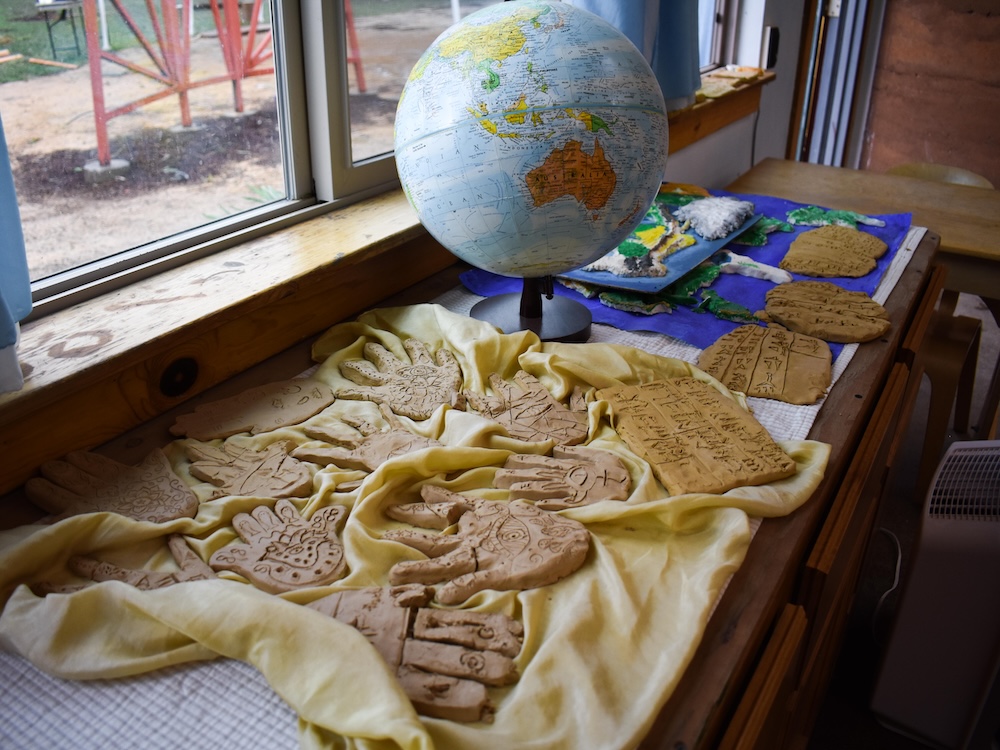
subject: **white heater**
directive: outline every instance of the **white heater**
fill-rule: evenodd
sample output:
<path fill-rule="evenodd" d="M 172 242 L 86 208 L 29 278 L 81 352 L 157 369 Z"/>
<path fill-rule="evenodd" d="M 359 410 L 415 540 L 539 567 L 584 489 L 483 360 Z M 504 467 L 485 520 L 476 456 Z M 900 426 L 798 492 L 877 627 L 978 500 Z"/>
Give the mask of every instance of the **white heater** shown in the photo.
<path fill-rule="evenodd" d="M 1000 530 L 1000 441 L 953 442 L 939 464 L 925 503 L 921 525 L 889 641 L 875 685 L 871 708 L 883 724 L 928 746 L 940 748 L 993 748 L 1000 722 Z"/>

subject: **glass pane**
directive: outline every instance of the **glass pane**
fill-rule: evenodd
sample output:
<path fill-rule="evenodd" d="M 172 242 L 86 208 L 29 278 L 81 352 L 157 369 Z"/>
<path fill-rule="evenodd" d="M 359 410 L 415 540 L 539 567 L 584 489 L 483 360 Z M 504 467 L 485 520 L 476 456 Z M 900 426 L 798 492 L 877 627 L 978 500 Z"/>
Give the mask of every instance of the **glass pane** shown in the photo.
<path fill-rule="evenodd" d="M 394 116 L 401 91 L 413 67 L 421 55 L 442 32 L 458 20 L 477 10 L 501 0 L 345 0 L 346 33 L 350 92 L 349 96 L 352 158 L 356 162 L 393 151 Z"/>
<path fill-rule="evenodd" d="M 0 24 L 5 46 L 23 57 L 0 65 L 0 98 L 24 230 L 31 278 L 35 280 L 190 230 L 285 197 L 284 175 L 271 50 L 271 9 L 268 0 L 219 0 L 216 4 L 185 0 L 147 3 L 143 0 L 37 0 L 5 0 L 0 5 Z"/>
<path fill-rule="evenodd" d="M 701 69 L 719 64 L 718 46 L 719 32 L 719 21 L 720 15 L 717 8 L 718 0 L 698 0 L 699 28 L 699 65 Z"/>

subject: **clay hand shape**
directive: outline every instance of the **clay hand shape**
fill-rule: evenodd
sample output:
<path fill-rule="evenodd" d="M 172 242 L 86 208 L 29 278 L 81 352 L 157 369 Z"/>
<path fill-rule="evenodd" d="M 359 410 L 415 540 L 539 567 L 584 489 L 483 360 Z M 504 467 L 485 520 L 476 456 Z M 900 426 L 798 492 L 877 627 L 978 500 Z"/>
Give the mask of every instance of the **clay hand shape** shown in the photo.
<path fill-rule="evenodd" d="M 291 452 L 293 457 L 322 465 L 332 464 L 344 469 L 354 469 L 372 472 L 379 466 L 392 458 L 429 447 L 442 445 L 438 441 L 409 432 L 386 405 L 380 403 L 380 411 L 390 427 L 388 431 L 380 431 L 369 422 L 357 420 L 343 420 L 357 429 L 357 436 L 348 436 L 320 426 L 307 426 L 304 431 L 308 437 L 332 443 L 335 447 L 299 447 Z"/>
<path fill-rule="evenodd" d="M 506 462 L 504 468 L 497 471 L 493 481 L 496 487 L 510 489 L 510 500 L 526 500 L 535 502 L 536 507 L 545 510 L 558 510 L 586 505 L 605 500 L 623 501 L 627 499 L 631 484 L 628 472 L 618 457 L 608 451 L 579 447 L 565 447 L 555 446 L 552 457 L 521 454 L 512 455 Z"/>
<path fill-rule="evenodd" d="M 519 679 L 513 659 L 521 649 L 523 628 L 518 621 L 499 613 L 426 608 L 434 592 L 419 584 L 388 588 L 369 588 L 341 591 L 306 605 L 354 627 L 364 635 L 396 673 L 405 692 L 420 714 L 457 721 L 490 721 L 494 712 L 485 687 L 509 684 Z"/>
<path fill-rule="evenodd" d="M 590 537 L 586 528 L 574 520 L 542 511 L 531 505 L 518 502 L 497 502 L 468 497 L 426 484 L 421 492 L 424 502 L 389 507 L 387 513 L 393 518 L 424 527 L 440 528 L 451 519 L 457 519 L 458 529 L 454 535 L 433 535 L 407 530 L 388 531 L 382 538 L 403 543 L 427 555 L 429 559 L 396 563 L 388 573 L 391 584 L 417 583 L 430 584 L 443 583 L 436 593 L 437 601 L 449 605 L 461 603 L 482 589 L 523 590 L 551 584 L 575 571 L 583 564 L 589 549 Z"/>
<path fill-rule="evenodd" d="M 211 556 L 209 563 L 213 569 L 233 571 L 245 577 L 261 590 L 277 594 L 303 587 L 325 585 L 343 577 L 347 570 L 342 544 L 335 529 L 345 510 L 340 506 L 331 506 L 320 509 L 307 522 L 289 500 L 276 501 L 273 512 L 268 506 L 259 506 L 249 514 L 241 513 L 232 518 L 233 527 L 246 543 L 229 545 L 218 550 Z"/>
<path fill-rule="evenodd" d="M 561 445 L 575 445 L 584 441 L 588 433 L 588 411 L 582 392 L 575 388 L 568 409 L 553 397 L 535 377 L 522 370 L 514 375 L 514 384 L 507 383 L 495 373 L 488 378 L 495 395 L 487 396 L 472 392 L 466 392 L 467 403 L 476 411 L 503 425 L 511 437 L 528 442 L 551 439 Z"/>
<path fill-rule="evenodd" d="M 95 512 L 113 512 L 141 521 L 163 523 L 180 518 L 196 516 L 199 502 L 196 496 L 172 470 L 164 454 L 154 449 L 137 467 L 128 466 L 96 453 L 72 452 L 63 459 L 47 462 L 40 467 L 43 478 L 29 479 L 24 487 L 29 499 L 59 520 L 73 515 Z"/>
<path fill-rule="evenodd" d="M 230 495 L 278 498 L 305 497 L 312 493 L 312 474 L 308 466 L 287 454 L 292 442 L 273 443 L 262 451 L 237 446 L 227 441 L 219 448 L 206 444 L 188 444 L 184 446 L 185 453 L 192 462 L 190 470 L 192 476 L 220 487 L 214 497 Z"/>
<path fill-rule="evenodd" d="M 151 590 L 189 581 L 208 580 L 216 577 L 215 572 L 194 553 L 181 535 L 170 535 L 167 542 L 171 553 L 179 568 L 177 572 L 166 572 L 125 568 L 110 562 L 101 561 L 85 556 L 74 556 L 69 559 L 68 566 L 73 573 L 94 582 L 101 582 L 115 580 L 127 583 L 141 590 Z M 86 585 L 41 583 L 31 587 L 38 594 L 63 593 L 72 593 L 87 587 Z"/>
<path fill-rule="evenodd" d="M 313 379 L 303 378 L 276 382 L 253 388 L 230 398 L 212 402 L 196 407 L 194 412 L 180 416 L 169 430 L 174 435 L 185 436 L 202 441 L 225 437 L 244 432 L 254 435 L 304 421 L 317 413 L 334 401 L 334 396 L 330 386 Z"/>
<path fill-rule="evenodd" d="M 342 375 L 358 385 L 336 389 L 336 394 L 339 398 L 371 401 L 386 405 L 397 414 L 419 420 L 428 419 L 440 404 L 449 404 L 457 408 L 464 406 L 461 391 L 462 377 L 459 365 L 453 354 L 447 349 L 439 349 L 432 360 L 423 342 L 407 338 L 403 343 L 412 364 L 402 362 L 380 344 L 369 343 L 364 346 L 364 360 L 349 360 L 340 364 Z"/>

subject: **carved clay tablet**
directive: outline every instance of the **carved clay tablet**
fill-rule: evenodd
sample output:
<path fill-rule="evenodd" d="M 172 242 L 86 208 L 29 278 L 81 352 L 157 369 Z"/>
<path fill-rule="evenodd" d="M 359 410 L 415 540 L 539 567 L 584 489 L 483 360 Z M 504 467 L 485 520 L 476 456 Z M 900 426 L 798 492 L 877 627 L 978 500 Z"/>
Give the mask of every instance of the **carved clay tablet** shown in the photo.
<path fill-rule="evenodd" d="M 831 382 L 831 351 L 826 342 L 817 338 L 777 328 L 765 328 L 754 325 L 744 325 L 724 335 L 701 353 L 698 366 L 734 391 L 739 391 L 749 396 L 774 399 L 794 404 L 812 404 L 824 395 Z"/>
<path fill-rule="evenodd" d="M 798 274 L 821 277 L 846 277 L 857 278 L 865 275 L 876 267 L 876 260 L 886 252 L 888 246 L 882 240 L 870 234 L 848 227 L 836 225 L 829 225 L 805 232 L 793 241 L 785 257 L 779 264 L 782 269 Z"/>
<path fill-rule="evenodd" d="M 649 463 L 656 477 L 672 495 L 699 492 L 718 494 L 740 486 L 759 485 L 790 476 L 796 472 L 795 463 L 771 438 L 765 429 L 748 413 L 709 384 L 693 378 L 677 378 L 637 386 L 623 385 L 598 390 L 597 397 L 610 402 L 616 431 L 632 451 Z"/>
<path fill-rule="evenodd" d="M 891 326 L 888 314 L 884 308 L 863 292 L 848 291 L 830 282 L 812 281 L 800 281 L 776 287 L 766 293 L 766 313 L 773 320 L 793 331 L 833 342 L 846 343 L 870 341 L 884 334 Z"/>
<path fill-rule="evenodd" d="M 203 441 L 227 437 L 244 432 L 256 434 L 303 422 L 319 412 L 335 400 L 332 390 L 328 385 L 316 380 L 304 378 L 277 382 L 250 389 L 233 397 L 209 403 L 196 407 L 194 412 L 179 417 L 169 431 L 174 435 L 188 437 Z"/>

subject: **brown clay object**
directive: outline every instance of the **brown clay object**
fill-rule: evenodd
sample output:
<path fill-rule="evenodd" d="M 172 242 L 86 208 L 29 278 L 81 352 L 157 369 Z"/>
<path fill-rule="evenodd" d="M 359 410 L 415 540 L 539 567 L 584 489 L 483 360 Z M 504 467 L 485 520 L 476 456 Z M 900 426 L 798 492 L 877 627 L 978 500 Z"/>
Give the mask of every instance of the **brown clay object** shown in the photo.
<path fill-rule="evenodd" d="M 461 369 L 453 353 L 443 348 L 437 351 L 434 358 L 430 356 L 424 343 L 414 339 L 407 339 L 402 344 L 412 362 L 405 364 L 383 346 L 372 342 L 364 345 L 364 360 L 349 360 L 340 364 L 342 375 L 353 382 L 356 386 L 338 388 L 335 393 L 338 398 L 370 401 L 386 405 L 396 414 L 419 420 L 428 419 L 438 407 L 446 404 L 460 409 L 464 404 L 461 393 L 462 379 Z"/>
<path fill-rule="evenodd" d="M 847 277 L 856 278 L 866 275 L 876 267 L 876 262 L 887 250 L 887 244 L 875 236 L 850 227 L 835 225 L 828 225 L 804 232 L 794 240 L 784 258 L 779 264 L 780 268 L 790 272 L 819 277 Z"/>
<path fill-rule="evenodd" d="M 308 465 L 290 456 L 288 451 L 295 445 L 290 441 L 280 441 L 269 445 L 263 450 L 237 446 L 227 441 L 218 447 L 207 444 L 185 444 L 183 450 L 192 463 L 189 470 L 193 476 L 218 487 L 214 497 L 235 496 L 266 497 L 271 498 L 306 497 L 312 493 L 313 483 L 312 473 Z"/>
<path fill-rule="evenodd" d="M 314 379 L 303 378 L 275 382 L 247 390 L 233 397 L 200 405 L 191 413 L 180 416 L 170 428 L 171 434 L 205 441 L 247 432 L 253 435 L 300 423 L 308 419 L 330 405 L 335 399 L 332 389 L 326 384 Z"/>
<path fill-rule="evenodd" d="M 795 462 L 776 444 L 763 427 L 734 401 L 706 382 L 692 378 L 680 378 L 639 385 L 621 385 L 599 390 L 597 396 L 611 404 L 615 429 L 630 449 L 649 464 L 655 475 L 671 495 L 700 492 L 719 494 L 736 487 L 760 485 L 790 476 L 796 472 Z"/>
<path fill-rule="evenodd" d="M 485 686 L 510 684 L 519 679 L 513 659 L 520 650 L 524 630 L 519 622 L 502 614 L 459 610 L 440 610 L 426 607 L 433 596 L 433 590 L 416 584 L 388 588 L 368 588 L 341 591 L 306 605 L 358 629 L 372 644 L 397 675 L 405 692 L 420 714 L 457 721 L 491 721 L 494 711 Z"/>
<path fill-rule="evenodd" d="M 528 503 L 491 501 L 460 495 L 432 485 L 425 485 L 420 492 L 425 502 L 393 506 L 389 512 L 391 517 L 418 525 L 424 524 L 426 510 L 418 506 L 440 502 L 465 508 L 457 520 L 458 529 L 455 534 L 433 535 L 407 530 L 388 531 L 382 538 L 402 543 L 427 555 L 429 559 L 400 562 L 390 568 L 390 583 L 444 584 L 436 591 L 436 599 L 445 605 L 459 604 L 483 589 L 506 590 L 526 590 L 551 584 L 574 572 L 584 563 L 590 544 L 589 531 L 577 521 L 540 510 Z M 411 506 L 417 507 L 411 515 Z"/>
<path fill-rule="evenodd" d="M 744 325 L 724 335 L 700 353 L 698 366 L 734 391 L 739 391 L 749 396 L 772 399 L 794 404 L 813 404 L 825 394 L 830 385 L 832 357 L 828 344 L 821 339 L 778 328 L 765 328 L 755 325 Z"/>
<path fill-rule="evenodd" d="M 182 535 L 170 535 L 167 541 L 168 547 L 179 569 L 175 572 L 166 572 L 124 568 L 113 563 L 84 556 L 74 556 L 69 559 L 68 566 L 73 573 L 94 582 L 119 581 L 130 584 L 141 590 L 151 590 L 189 581 L 209 580 L 216 577 L 215 572 L 191 550 Z M 86 584 L 63 584 L 41 583 L 32 585 L 32 589 L 36 594 L 71 593 L 86 588 Z"/>
<path fill-rule="evenodd" d="M 537 378 L 521 369 L 514 375 L 514 384 L 504 381 L 496 372 L 490 375 L 489 380 L 493 392 L 492 396 L 471 392 L 466 393 L 467 404 L 474 410 L 504 426 L 511 438 L 529 442 L 551 440 L 561 445 L 575 445 L 583 442 L 588 434 L 588 410 L 582 391 L 578 388 L 574 388 L 568 408 L 553 397 Z"/>
<path fill-rule="evenodd" d="M 132 467 L 92 452 L 71 452 L 62 459 L 44 463 L 40 468 L 42 477 L 28 480 L 24 487 L 28 498 L 59 520 L 73 515 L 95 512 L 113 512 L 141 521 L 163 523 L 180 518 L 190 518 L 196 515 L 199 503 L 195 495 L 173 471 L 165 455 L 158 449 L 149 453 L 138 466 Z"/>
<path fill-rule="evenodd" d="M 317 511 L 308 521 L 301 516 L 290 501 L 280 498 L 272 509 L 266 505 L 257 507 L 250 514 L 238 513 L 232 520 L 233 528 L 246 543 L 229 545 L 218 550 L 211 556 L 209 563 L 214 570 L 233 571 L 245 577 L 261 590 L 276 594 L 306 587 L 329 584 L 343 577 L 348 572 L 343 549 L 336 527 L 346 510 L 340 506 L 328 506 Z"/>
<path fill-rule="evenodd" d="M 430 447 L 441 447 L 441 442 L 409 432 L 387 406 L 380 404 L 380 410 L 390 429 L 381 431 L 367 421 L 345 419 L 344 422 L 356 428 L 354 434 L 345 434 L 342 424 L 329 427 L 318 425 L 304 427 L 305 434 L 311 438 L 331 443 L 334 447 L 302 446 L 290 452 L 293 457 L 321 465 L 333 465 L 343 468 L 372 472 L 382 464 L 393 458 Z"/>
<path fill-rule="evenodd" d="M 627 470 L 619 458 L 609 451 L 573 446 L 556 446 L 551 457 L 526 454 L 513 454 L 494 476 L 494 487 L 510 489 L 510 500 L 524 500 L 532 502 L 540 509 L 553 511 L 593 504 L 604 500 L 625 501 L 630 493 L 631 481 Z"/>
<path fill-rule="evenodd" d="M 767 292 L 765 311 L 769 318 L 796 332 L 839 343 L 866 342 L 879 337 L 889 330 L 891 325 L 887 311 L 864 292 L 846 290 L 831 282 L 819 281 L 799 281 L 775 287 Z"/>

